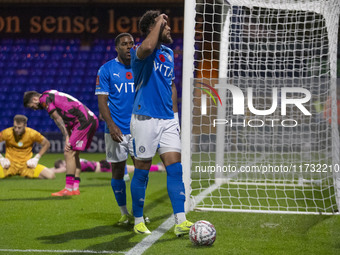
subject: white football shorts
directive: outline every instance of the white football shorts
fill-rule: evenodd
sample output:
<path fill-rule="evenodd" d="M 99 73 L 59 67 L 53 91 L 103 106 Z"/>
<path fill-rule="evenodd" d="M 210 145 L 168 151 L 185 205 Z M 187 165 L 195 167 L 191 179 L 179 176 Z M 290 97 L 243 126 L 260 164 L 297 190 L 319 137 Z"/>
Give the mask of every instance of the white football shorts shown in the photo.
<path fill-rule="evenodd" d="M 115 163 L 120 162 L 127 160 L 129 153 L 132 157 L 133 155 L 133 149 L 132 138 L 131 134 L 123 135 L 123 141 L 120 143 L 118 143 L 113 140 L 112 139 L 110 134 L 106 133 L 105 134 L 105 140 L 106 156 L 106 160 L 109 162 Z"/>
<path fill-rule="evenodd" d="M 133 145 L 134 155 L 136 159 L 143 160 L 148 160 L 152 158 L 158 150 L 158 153 L 161 155 L 166 152 L 181 152 L 181 144 L 180 137 L 179 126 L 178 122 L 174 119 L 164 119 L 152 118 L 147 116 L 139 115 L 132 114 L 131 120 L 130 127 L 131 134 L 133 138 Z"/>

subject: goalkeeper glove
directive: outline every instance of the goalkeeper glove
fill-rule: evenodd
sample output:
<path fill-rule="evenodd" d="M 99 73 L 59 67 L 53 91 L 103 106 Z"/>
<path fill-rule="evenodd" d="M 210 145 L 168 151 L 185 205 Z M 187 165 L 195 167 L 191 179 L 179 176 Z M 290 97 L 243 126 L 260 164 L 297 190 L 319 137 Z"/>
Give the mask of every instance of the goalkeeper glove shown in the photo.
<path fill-rule="evenodd" d="M 27 161 L 27 166 L 30 168 L 36 168 L 37 165 L 39 160 L 41 157 L 39 154 L 36 154 L 35 157 L 32 158 Z"/>
<path fill-rule="evenodd" d="M 9 159 L 8 159 L 4 157 L 0 154 L 0 163 L 3 168 L 6 169 L 10 167 L 10 163 Z"/>

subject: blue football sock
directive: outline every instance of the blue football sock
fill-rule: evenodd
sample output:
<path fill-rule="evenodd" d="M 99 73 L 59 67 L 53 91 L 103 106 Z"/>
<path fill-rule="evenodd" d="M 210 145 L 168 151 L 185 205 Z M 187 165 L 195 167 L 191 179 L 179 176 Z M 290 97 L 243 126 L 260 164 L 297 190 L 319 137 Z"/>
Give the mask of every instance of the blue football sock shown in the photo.
<path fill-rule="evenodd" d="M 182 178 L 182 164 L 178 162 L 177 162 L 166 167 L 167 175 L 167 187 L 168 193 L 173 209 L 174 214 L 179 213 L 185 212 L 184 208 L 185 196 L 185 191 L 184 184 Z"/>
<path fill-rule="evenodd" d="M 128 174 L 127 165 L 125 165 L 124 175 Z"/>
<path fill-rule="evenodd" d="M 126 187 L 124 179 L 117 180 L 112 178 L 111 181 L 111 186 L 115 196 L 117 202 L 119 206 L 125 206 L 126 204 Z"/>
<path fill-rule="evenodd" d="M 135 168 L 133 177 L 130 185 L 131 189 L 132 202 L 133 214 L 136 217 L 142 217 L 143 215 L 143 211 L 145 195 L 146 187 L 149 171 Z"/>
<path fill-rule="evenodd" d="M 145 186 L 147 189 L 149 178 L 149 177 L 148 175 L 145 181 Z"/>

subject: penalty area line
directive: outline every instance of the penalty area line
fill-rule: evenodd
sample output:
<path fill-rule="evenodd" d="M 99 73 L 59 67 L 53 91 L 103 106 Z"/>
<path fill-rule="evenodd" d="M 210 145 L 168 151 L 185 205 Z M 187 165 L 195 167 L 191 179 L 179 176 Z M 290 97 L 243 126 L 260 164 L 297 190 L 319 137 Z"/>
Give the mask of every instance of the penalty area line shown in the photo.
<path fill-rule="evenodd" d="M 169 230 L 171 229 L 171 228 L 174 224 L 174 218 L 172 214 L 168 219 L 159 226 L 156 230 L 152 231 L 152 233 L 146 237 L 139 243 L 137 244 L 131 249 L 125 254 L 127 255 L 138 255 L 142 254 L 149 248 Z"/>
<path fill-rule="evenodd" d="M 20 249 L 0 249 L 0 252 L 13 252 L 32 253 L 73 253 L 96 254 L 106 254 L 121 253 L 126 254 L 126 252 L 114 251 L 103 251 L 85 250 L 47 250 L 29 249 L 24 250 Z"/>
<path fill-rule="evenodd" d="M 175 224 L 174 217 L 172 214 L 168 219 L 159 226 L 156 230 L 152 231 L 152 233 L 146 237 L 139 243 L 137 244 L 131 249 L 125 254 L 127 255 L 140 255 L 142 254 L 149 248 L 168 231 L 169 231 L 174 224 Z M 211 187 L 203 191 L 198 195 L 195 198 L 197 204 L 201 202 L 209 193 L 211 193 L 219 187 L 220 186 L 215 184 Z"/>

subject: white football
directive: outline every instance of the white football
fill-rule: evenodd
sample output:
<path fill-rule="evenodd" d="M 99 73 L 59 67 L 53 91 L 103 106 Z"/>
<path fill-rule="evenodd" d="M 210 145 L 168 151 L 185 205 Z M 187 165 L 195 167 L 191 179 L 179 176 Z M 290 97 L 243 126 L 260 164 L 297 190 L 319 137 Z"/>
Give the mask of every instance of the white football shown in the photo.
<path fill-rule="evenodd" d="M 192 243 L 196 245 L 205 246 L 209 246 L 213 244 L 215 242 L 216 238 L 216 230 L 214 226 L 214 225 L 209 222 L 204 220 L 201 220 L 196 222 L 191 226 L 189 234 L 189 237 Z"/>

